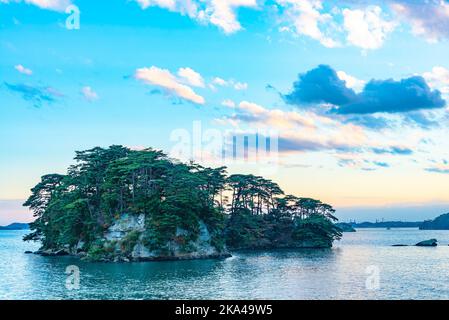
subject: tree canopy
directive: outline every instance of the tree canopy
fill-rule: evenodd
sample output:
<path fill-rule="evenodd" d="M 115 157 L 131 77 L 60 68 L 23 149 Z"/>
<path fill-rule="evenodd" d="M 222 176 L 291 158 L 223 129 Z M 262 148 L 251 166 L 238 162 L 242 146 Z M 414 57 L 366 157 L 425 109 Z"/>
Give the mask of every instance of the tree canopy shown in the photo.
<path fill-rule="evenodd" d="M 138 151 L 115 145 L 105 149 L 98 147 L 89 150 L 76 152 L 74 165 L 70 166 L 66 175 L 52 174 L 43 176 L 41 180 L 31 191 L 31 195 L 24 204 L 32 210 L 36 219 L 31 225 L 32 232 L 26 236 L 24 240 L 37 240 L 42 242 L 44 248 L 51 248 L 76 245 L 81 239 L 89 247 L 123 214 L 145 214 L 145 237 L 148 247 L 157 247 L 174 238 L 178 227 L 188 231 L 187 237 L 194 238 L 198 236 L 200 221 L 204 222 L 213 236 L 216 246 L 222 246 L 227 242 L 231 247 L 251 228 L 257 230 L 251 236 L 257 240 L 257 232 L 272 233 L 277 231 L 269 226 L 284 224 L 289 226 L 291 236 L 301 240 L 311 236 L 310 232 L 325 238 L 327 243 L 339 238 L 341 234 L 332 228 L 335 219 L 333 207 L 317 200 L 286 195 L 276 182 L 257 176 L 238 174 L 228 176 L 225 167 L 210 168 L 194 163 L 182 163 L 157 150 L 151 148 Z M 301 228 L 309 232 L 298 232 Z M 242 230 L 246 223 L 248 228 Z"/>

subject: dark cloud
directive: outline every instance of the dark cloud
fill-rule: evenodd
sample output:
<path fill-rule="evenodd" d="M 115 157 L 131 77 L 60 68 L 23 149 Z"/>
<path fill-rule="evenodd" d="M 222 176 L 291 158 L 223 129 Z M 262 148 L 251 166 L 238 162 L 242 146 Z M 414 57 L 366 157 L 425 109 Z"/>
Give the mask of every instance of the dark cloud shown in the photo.
<path fill-rule="evenodd" d="M 343 167 L 353 167 L 358 165 L 358 162 L 356 160 L 352 159 L 339 159 L 338 162 L 338 166 Z"/>
<path fill-rule="evenodd" d="M 261 141 L 261 138 L 268 142 L 264 145 L 269 145 L 268 140 L 275 141 L 276 145 L 273 145 L 272 150 L 277 147 L 277 151 L 281 153 L 298 152 L 334 150 L 343 152 L 354 151 L 360 151 L 359 149 L 351 145 L 329 139 L 330 140 L 323 141 L 309 137 L 304 137 L 298 136 L 293 137 L 280 135 L 271 137 L 260 134 L 255 134 L 250 132 L 248 133 L 240 133 L 232 135 L 233 139 L 237 139 L 239 141 Z M 252 146 L 248 146 L 250 150 Z"/>
<path fill-rule="evenodd" d="M 33 86 L 25 84 L 10 84 L 5 81 L 5 87 L 9 90 L 20 94 L 24 100 L 29 101 L 36 107 L 40 107 L 44 103 L 51 103 L 55 101 L 57 97 L 61 97 L 63 95 L 53 88 L 49 87 L 41 87 Z"/>
<path fill-rule="evenodd" d="M 310 151 L 318 151 L 326 149 L 326 146 L 321 143 L 312 140 L 306 139 L 297 138 L 279 137 L 278 142 L 278 148 L 279 152 L 287 152 Z"/>
<path fill-rule="evenodd" d="M 386 80 L 372 80 L 366 85 L 361 93 L 357 95 L 356 99 L 347 104 L 339 105 L 334 111 L 340 114 L 370 114 L 379 112 L 392 113 L 408 112 L 416 110 L 441 108 L 445 106 L 446 102 L 441 96 L 440 90 L 431 90 L 423 77 L 415 76 L 397 81 L 392 79 Z"/>
<path fill-rule="evenodd" d="M 413 150 L 404 147 L 400 147 L 394 146 L 396 147 L 382 148 L 373 148 L 372 151 L 377 154 L 383 154 L 402 155 L 409 155 L 413 154 Z"/>
<path fill-rule="evenodd" d="M 425 171 L 436 173 L 447 174 L 449 174 L 449 169 L 448 165 L 449 163 L 447 160 L 443 159 L 442 161 L 431 160 L 429 161 L 435 164 L 430 167 L 426 168 L 425 167 Z"/>
<path fill-rule="evenodd" d="M 419 113 L 412 113 L 408 114 L 405 118 L 405 122 L 407 123 L 414 124 L 418 126 L 423 129 L 429 129 L 437 127 L 440 127 L 439 122 L 430 119 L 425 115 L 423 113 L 417 112 Z"/>
<path fill-rule="evenodd" d="M 449 16 L 448 9 L 449 5 L 448 1 L 434 0 L 419 1 L 417 0 L 389 0 L 391 6 L 396 13 L 407 22 L 410 24 L 414 33 L 423 37 L 431 41 L 437 41 L 445 39 L 449 39 Z"/>
<path fill-rule="evenodd" d="M 440 168 L 436 168 L 436 167 L 434 168 L 426 168 L 425 171 L 436 173 L 447 174 L 449 174 L 449 169 Z"/>
<path fill-rule="evenodd" d="M 386 168 L 390 167 L 389 163 L 377 161 L 373 161 L 366 159 L 362 161 L 355 159 L 339 159 L 338 164 L 341 167 L 347 167 L 360 168 L 361 170 L 368 171 L 374 171 L 380 168 Z M 363 168 L 359 166 L 364 165 Z"/>
<path fill-rule="evenodd" d="M 378 117 L 370 115 L 356 115 L 358 116 L 350 117 L 343 122 L 347 123 L 351 123 L 371 129 L 378 130 L 386 129 L 392 127 L 392 122 L 387 119 L 383 117 Z"/>
<path fill-rule="evenodd" d="M 284 96 L 285 101 L 290 104 L 299 105 L 306 103 L 329 103 L 335 105 L 342 105 L 352 102 L 356 97 L 356 93 L 351 89 L 347 88 L 345 81 L 341 80 L 333 69 L 326 65 L 321 65 L 316 68 L 309 71 L 304 74 L 300 74 L 298 81 L 294 82 L 292 92 Z"/>
<path fill-rule="evenodd" d="M 379 167 L 386 168 L 390 167 L 390 165 L 389 164 L 385 162 L 373 161 L 372 164 Z"/>
<path fill-rule="evenodd" d="M 407 112 L 425 109 L 433 109 L 445 107 L 446 103 L 442 97 L 440 91 L 431 89 L 423 78 L 419 76 L 415 76 L 397 81 L 392 79 L 384 80 L 372 80 L 366 84 L 362 92 L 357 94 L 351 89 L 347 87 L 345 81 L 339 79 L 337 73 L 329 66 L 321 65 L 299 76 L 299 81 L 294 83 L 292 92 L 284 96 L 285 101 L 290 104 L 297 105 L 302 105 L 310 103 L 329 103 L 335 106 L 333 112 L 346 115 L 351 114 L 396 113 Z"/>

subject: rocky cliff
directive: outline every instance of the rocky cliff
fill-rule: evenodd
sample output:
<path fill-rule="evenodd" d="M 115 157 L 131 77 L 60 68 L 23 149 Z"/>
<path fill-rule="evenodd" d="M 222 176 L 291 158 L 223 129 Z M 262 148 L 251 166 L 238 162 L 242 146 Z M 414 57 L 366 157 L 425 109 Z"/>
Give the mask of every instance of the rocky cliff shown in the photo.
<path fill-rule="evenodd" d="M 447 213 L 439 216 L 433 220 L 428 220 L 423 222 L 419 228 L 421 230 L 449 230 L 449 213 Z"/>
<path fill-rule="evenodd" d="M 154 249 L 147 243 L 148 231 L 145 224 L 145 214 L 123 214 L 107 229 L 103 236 L 99 238 L 87 249 L 85 243 L 81 240 L 74 246 L 48 250 L 41 250 L 36 253 L 49 256 L 76 255 L 92 261 L 110 261 L 119 262 L 142 261 L 171 260 L 201 259 L 214 258 L 223 258 L 231 256 L 225 248 L 218 248 L 214 246 L 212 237 L 206 224 L 202 221 L 199 222 L 199 231 L 197 237 L 192 240 L 188 231 L 178 227 L 174 238 L 158 248 Z"/>

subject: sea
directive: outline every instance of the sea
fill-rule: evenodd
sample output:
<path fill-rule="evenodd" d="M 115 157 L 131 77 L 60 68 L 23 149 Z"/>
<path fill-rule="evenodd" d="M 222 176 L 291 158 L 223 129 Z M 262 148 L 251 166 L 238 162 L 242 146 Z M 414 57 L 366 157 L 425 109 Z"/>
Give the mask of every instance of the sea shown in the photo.
<path fill-rule="evenodd" d="M 45 257 L 24 252 L 37 250 L 40 244 L 23 242 L 22 237 L 29 231 L 0 231 L 0 299 L 53 299 L 234 299 L 367 299 L 371 300 L 386 299 L 449 299 L 449 231 L 420 230 L 411 228 L 396 229 L 359 229 L 353 233 L 345 233 L 342 239 L 334 243 L 334 247 L 330 249 L 317 249 L 234 252 L 231 258 L 219 260 L 202 260 L 126 263 L 93 263 L 70 257 Z M 415 247 L 414 243 L 431 238 L 438 239 L 438 247 Z M 393 247 L 394 244 L 405 244 L 411 246 Z"/>

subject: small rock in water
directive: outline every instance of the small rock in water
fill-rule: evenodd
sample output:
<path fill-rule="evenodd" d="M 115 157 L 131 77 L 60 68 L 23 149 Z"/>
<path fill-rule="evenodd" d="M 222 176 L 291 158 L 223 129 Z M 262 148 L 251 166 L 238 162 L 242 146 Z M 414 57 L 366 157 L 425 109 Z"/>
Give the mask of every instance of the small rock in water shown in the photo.
<path fill-rule="evenodd" d="M 396 247 L 402 247 L 407 246 L 409 245 L 403 244 L 395 244 L 391 246 Z"/>
<path fill-rule="evenodd" d="M 431 239 L 423 241 L 417 243 L 415 246 L 437 246 L 437 239 Z"/>
<path fill-rule="evenodd" d="M 30 251 L 26 251 L 23 253 L 28 254 L 32 254 L 34 252 Z"/>

